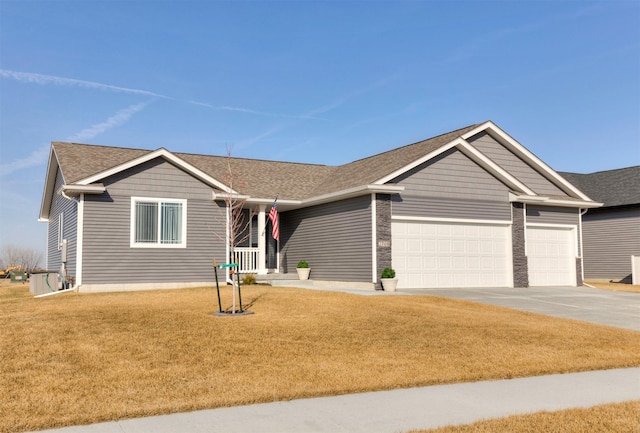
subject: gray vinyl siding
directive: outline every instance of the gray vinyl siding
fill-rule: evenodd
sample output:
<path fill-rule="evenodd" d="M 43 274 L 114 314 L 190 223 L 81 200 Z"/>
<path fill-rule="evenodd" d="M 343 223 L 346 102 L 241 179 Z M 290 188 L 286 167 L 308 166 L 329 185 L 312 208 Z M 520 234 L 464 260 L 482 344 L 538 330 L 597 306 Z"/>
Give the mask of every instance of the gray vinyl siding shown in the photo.
<path fill-rule="evenodd" d="M 538 194 L 559 195 L 566 195 L 566 193 L 559 188 L 531 166 L 494 139 L 484 132 L 467 140 L 476 148 L 516 178 Z"/>
<path fill-rule="evenodd" d="M 49 214 L 47 248 L 47 261 L 46 266 L 47 270 L 56 272 L 60 271 L 61 265 L 61 252 L 58 248 L 58 231 L 59 215 L 63 213 L 63 239 L 67 239 L 67 273 L 69 277 L 75 277 L 76 273 L 77 230 L 77 201 L 64 198 L 64 197 L 58 193 L 64 184 L 63 178 L 59 170 L 57 172 L 54 193 Z"/>
<path fill-rule="evenodd" d="M 585 278 L 603 279 L 630 282 L 631 268 L 631 255 L 640 256 L 640 207 L 626 209 L 597 211 L 593 210 L 588 211 L 583 217 L 584 267 Z"/>
<path fill-rule="evenodd" d="M 568 208 L 544 206 L 526 205 L 526 223 L 550 224 L 573 225 L 579 225 L 579 209 L 573 208 Z"/>
<path fill-rule="evenodd" d="M 104 180 L 106 193 L 96 196 L 87 195 L 84 208 L 84 229 L 83 284 L 199 282 L 213 280 L 212 259 L 225 263 L 225 232 L 226 216 L 223 205 L 212 201 L 211 188 L 164 160 L 156 159 Z M 176 199 L 187 199 L 187 248 L 130 248 L 131 196 Z"/>
<path fill-rule="evenodd" d="M 459 151 L 452 149 L 391 181 L 405 187 L 404 193 L 392 196 L 392 216 L 403 216 L 495 220 L 511 220 L 510 204 L 508 200 L 509 188 Z"/>
<path fill-rule="evenodd" d="M 280 250 L 281 272 L 295 272 L 296 265 L 301 260 L 307 261 L 311 269 L 310 279 L 334 281 L 372 282 L 372 230 L 371 195 L 280 213 Z"/>

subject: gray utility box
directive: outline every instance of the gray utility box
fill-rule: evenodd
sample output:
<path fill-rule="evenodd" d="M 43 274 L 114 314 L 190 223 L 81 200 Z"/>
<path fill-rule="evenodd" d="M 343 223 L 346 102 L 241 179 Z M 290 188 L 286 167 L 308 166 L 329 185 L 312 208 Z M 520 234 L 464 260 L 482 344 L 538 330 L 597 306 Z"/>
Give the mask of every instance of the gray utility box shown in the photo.
<path fill-rule="evenodd" d="M 51 293 L 59 290 L 58 272 L 46 272 L 44 273 L 32 273 L 30 276 L 30 292 L 35 296 L 47 293 Z"/>

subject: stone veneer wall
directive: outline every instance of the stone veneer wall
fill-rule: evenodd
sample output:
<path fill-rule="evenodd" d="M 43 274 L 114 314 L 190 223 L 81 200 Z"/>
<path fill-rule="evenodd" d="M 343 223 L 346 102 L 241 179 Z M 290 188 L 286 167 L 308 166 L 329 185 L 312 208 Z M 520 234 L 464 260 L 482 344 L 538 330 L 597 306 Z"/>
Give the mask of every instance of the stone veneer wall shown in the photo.
<path fill-rule="evenodd" d="M 392 266 L 392 261 L 391 244 L 392 240 L 391 233 L 391 196 L 382 194 L 376 194 L 376 239 L 377 243 L 376 247 L 377 275 L 376 289 L 381 289 L 382 287 L 379 279 L 383 269 Z"/>
<path fill-rule="evenodd" d="M 529 287 L 528 274 L 528 263 L 526 254 L 525 237 L 525 212 L 523 203 L 512 203 L 512 246 L 513 268 L 513 277 L 514 287 L 521 288 Z"/>
<path fill-rule="evenodd" d="M 579 287 L 583 285 L 582 272 L 582 258 L 580 257 L 581 258 L 576 258 L 576 285 Z"/>

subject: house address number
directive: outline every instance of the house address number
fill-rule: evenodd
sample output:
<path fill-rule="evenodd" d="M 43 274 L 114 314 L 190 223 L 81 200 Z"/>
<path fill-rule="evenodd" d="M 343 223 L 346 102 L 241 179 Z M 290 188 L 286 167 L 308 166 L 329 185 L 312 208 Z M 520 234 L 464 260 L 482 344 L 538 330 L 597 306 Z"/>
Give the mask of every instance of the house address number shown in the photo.
<path fill-rule="evenodd" d="M 378 247 L 390 247 L 390 241 L 386 240 L 379 240 L 378 243 Z"/>

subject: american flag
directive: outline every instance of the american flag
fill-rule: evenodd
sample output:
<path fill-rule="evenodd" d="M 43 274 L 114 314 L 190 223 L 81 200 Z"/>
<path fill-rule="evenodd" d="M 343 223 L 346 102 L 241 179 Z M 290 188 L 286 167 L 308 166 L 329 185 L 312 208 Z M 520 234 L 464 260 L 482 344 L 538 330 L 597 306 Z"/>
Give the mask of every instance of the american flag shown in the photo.
<path fill-rule="evenodd" d="M 273 204 L 268 216 L 268 217 L 272 224 L 272 235 L 273 239 L 279 240 L 279 234 L 278 215 L 277 206 L 276 201 L 277 203 L 277 196 Z"/>

